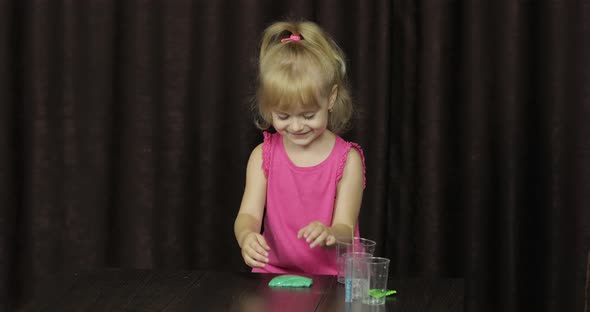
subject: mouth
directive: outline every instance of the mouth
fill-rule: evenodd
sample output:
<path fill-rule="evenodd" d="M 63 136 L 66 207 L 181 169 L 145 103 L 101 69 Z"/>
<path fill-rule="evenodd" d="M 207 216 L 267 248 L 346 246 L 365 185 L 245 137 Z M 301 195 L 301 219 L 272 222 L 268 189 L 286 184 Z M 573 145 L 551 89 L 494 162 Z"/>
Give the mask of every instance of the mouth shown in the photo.
<path fill-rule="evenodd" d="M 310 132 L 306 132 L 304 133 L 290 133 L 290 135 L 295 137 L 300 138 L 305 136 Z"/>

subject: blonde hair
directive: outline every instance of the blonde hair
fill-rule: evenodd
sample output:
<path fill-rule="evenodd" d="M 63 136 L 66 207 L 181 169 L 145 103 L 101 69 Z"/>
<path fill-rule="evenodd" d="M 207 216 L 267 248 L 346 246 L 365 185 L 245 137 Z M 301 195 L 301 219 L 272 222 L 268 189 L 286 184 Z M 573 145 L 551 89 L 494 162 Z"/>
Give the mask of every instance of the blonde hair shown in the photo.
<path fill-rule="evenodd" d="M 329 115 L 328 128 L 335 133 L 339 133 L 347 129 L 353 112 L 353 107 L 346 76 L 346 66 L 344 53 L 326 32 L 313 22 L 307 21 L 285 21 L 274 23 L 265 29 L 260 45 L 258 87 L 256 94 L 256 105 L 258 117 L 256 123 L 259 129 L 266 130 L 272 126 L 272 119 L 271 110 L 276 109 L 284 110 L 293 105 L 301 105 L 305 107 L 319 107 L 316 96 L 329 97 L 334 86 L 338 86 L 335 102 Z M 280 41 L 291 35 L 301 36 L 301 40 L 289 40 L 284 42 Z"/>

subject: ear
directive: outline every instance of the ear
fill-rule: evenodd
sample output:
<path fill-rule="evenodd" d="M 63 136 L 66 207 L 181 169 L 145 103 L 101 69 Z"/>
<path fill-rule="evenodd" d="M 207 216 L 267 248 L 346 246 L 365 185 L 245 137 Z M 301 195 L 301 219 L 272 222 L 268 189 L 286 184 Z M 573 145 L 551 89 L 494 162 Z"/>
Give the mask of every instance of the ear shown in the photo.
<path fill-rule="evenodd" d="M 333 107 L 334 107 L 338 92 L 338 86 L 336 83 L 332 88 L 329 99 L 329 105 L 328 107 L 329 111 L 332 111 Z"/>

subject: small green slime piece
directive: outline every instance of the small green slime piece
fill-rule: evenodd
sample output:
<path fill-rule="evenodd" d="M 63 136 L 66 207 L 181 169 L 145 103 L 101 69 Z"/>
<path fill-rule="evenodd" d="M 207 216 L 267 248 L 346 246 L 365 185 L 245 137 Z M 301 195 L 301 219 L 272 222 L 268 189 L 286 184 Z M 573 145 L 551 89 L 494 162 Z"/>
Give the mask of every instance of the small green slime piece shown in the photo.
<path fill-rule="evenodd" d="M 391 290 L 385 291 L 381 289 L 370 289 L 369 292 L 370 295 L 375 298 L 380 298 L 394 294 L 398 293 L 397 292 L 396 290 Z"/>
<path fill-rule="evenodd" d="M 268 284 L 271 287 L 309 287 L 313 284 L 313 280 L 309 278 L 295 275 L 281 275 L 273 278 Z"/>

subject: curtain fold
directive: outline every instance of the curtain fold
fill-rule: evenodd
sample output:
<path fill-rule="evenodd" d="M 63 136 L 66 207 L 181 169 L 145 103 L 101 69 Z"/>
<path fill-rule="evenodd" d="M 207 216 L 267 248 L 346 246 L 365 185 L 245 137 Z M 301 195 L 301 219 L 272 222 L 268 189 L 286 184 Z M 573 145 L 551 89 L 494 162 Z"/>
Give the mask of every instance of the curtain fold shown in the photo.
<path fill-rule="evenodd" d="M 18 124 L 19 114 L 13 109 L 13 105 L 6 105 L 13 102 L 18 91 L 14 90 L 15 84 L 11 76 L 2 73 L 14 72 L 14 62 L 10 48 L 10 43 L 14 41 L 12 31 L 14 22 L 12 14 L 13 8 L 12 3 L 0 2 L 0 204 L 0 241 L 0 311 L 8 310 L 14 303 L 7 299 L 14 295 L 12 284 L 16 276 L 13 271 L 16 257 L 15 252 L 17 247 L 16 240 L 17 236 L 16 211 L 15 207 L 18 203 L 19 196 L 18 192 L 21 181 L 17 177 L 17 161 L 16 154 L 17 143 L 15 139 L 17 133 L 16 128 Z"/>

